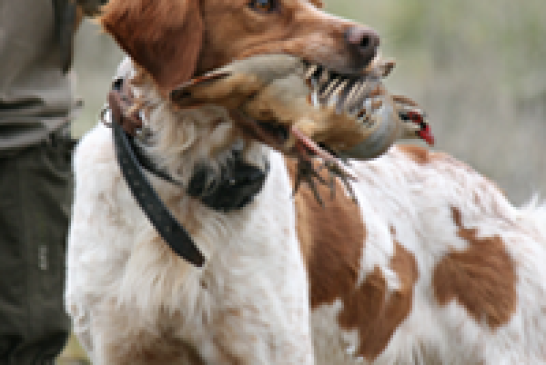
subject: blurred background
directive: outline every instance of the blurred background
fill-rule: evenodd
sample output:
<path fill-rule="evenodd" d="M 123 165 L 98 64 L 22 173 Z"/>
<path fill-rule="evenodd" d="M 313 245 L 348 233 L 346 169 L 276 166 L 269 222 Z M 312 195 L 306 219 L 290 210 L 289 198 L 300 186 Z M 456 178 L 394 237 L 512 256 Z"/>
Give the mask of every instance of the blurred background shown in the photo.
<path fill-rule="evenodd" d="M 546 193 L 546 2 L 542 0 L 527 0 L 519 2 L 511 0 L 374 0 L 327 0 L 327 9 L 341 16 L 358 20 L 375 28 L 382 37 L 382 54 L 397 59 L 397 66 L 386 82 L 391 92 L 406 94 L 420 103 L 426 109 L 437 143 L 435 149 L 445 151 L 468 163 L 483 174 L 496 181 L 514 204 L 525 203 L 535 193 Z M 95 124 L 116 67 L 122 56 L 116 45 L 91 22 L 87 21 L 80 30 L 76 44 L 77 92 L 85 99 L 85 106 L 74 127 L 75 136 L 79 136 Z"/>

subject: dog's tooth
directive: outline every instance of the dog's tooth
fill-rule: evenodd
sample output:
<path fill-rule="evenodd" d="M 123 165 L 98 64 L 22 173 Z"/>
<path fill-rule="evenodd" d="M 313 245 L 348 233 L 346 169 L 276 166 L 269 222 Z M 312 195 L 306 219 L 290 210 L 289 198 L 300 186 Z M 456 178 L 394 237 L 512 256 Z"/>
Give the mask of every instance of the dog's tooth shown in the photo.
<path fill-rule="evenodd" d="M 310 79 L 313 75 L 319 68 L 319 66 L 317 65 L 310 65 L 307 70 L 305 75 L 305 79 Z"/>

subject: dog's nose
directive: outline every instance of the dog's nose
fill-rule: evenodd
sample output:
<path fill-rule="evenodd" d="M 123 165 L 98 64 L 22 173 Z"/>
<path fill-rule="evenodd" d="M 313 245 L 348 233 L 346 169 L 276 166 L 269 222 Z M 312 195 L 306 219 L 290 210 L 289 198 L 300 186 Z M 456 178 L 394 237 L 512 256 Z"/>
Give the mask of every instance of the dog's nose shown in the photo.
<path fill-rule="evenodd" d="M 347 29 L 345 36 L 346 41 L 349 46 L 361 59 L 363 66 L 367 65 L 376 55 L 377 50 L 380 44 L 380 38 L 377 32 L 371 28 L 355 26 Z"/>

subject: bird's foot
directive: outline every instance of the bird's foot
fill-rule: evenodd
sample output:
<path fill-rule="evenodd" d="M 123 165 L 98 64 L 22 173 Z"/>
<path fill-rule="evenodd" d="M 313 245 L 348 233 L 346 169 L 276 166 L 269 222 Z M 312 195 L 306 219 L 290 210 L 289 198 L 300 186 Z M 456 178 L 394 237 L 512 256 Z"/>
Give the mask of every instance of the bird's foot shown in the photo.
<path fill-rule="evenodd" d="M 356 202 L 356 197 L 350 183 L 350 180 L 355 181 L 355 177 L 346 171 L 338 159 L 320 147 L 308 137 L 295 128 L 290 129 L 296 138 L 296 142 L 295 147 L 297 159 L 297 173 L 293 195 L 297 193 L 302 181 L 305 181 L 309 186 L 318 202 L 324 207 L 324 204 L 315 181 L 316 180 L 320 183 L 329 187 L 333 200 L 335 197 L 335 178 L 339 178 L 351 196 L 352 200 Z M 319 156 L 324 162 L 316 169 L 311 156 Z M 328 173 L 328 181 L 319 173 L 324 168 Z"/>
<path fill-rule="evenodd" d="M 312 160 L 307 158 L 298 156 L 297 171 L 293 194 L 294 195 L 296 194 L 302 182 L 307 183 L 314 195 L 318 203 L 322 206 L 324 206 L 324 203 L 322 199 L 316 184 L 315 181 L 316 180 L 321 184 L 326 185 L 327 183 L 315 168 Z"/>
<path fill-rule="evenodd" d="M 352 199 L 355 203 L 357 202 L 355 193 L 351 185 L 350 181 L 356 181 L 356 178 L 345 170 L 339 162 L 339 161 L 335 159 L 333 160 L 325 160 L 320 168 L 324 168 L 328 171 L 329 175 L 329 179 L 328 183 L 331 193 L 332 199 L 336 198 L 335 197 L 335 178 L 337 178 L 342 182 Z"/>

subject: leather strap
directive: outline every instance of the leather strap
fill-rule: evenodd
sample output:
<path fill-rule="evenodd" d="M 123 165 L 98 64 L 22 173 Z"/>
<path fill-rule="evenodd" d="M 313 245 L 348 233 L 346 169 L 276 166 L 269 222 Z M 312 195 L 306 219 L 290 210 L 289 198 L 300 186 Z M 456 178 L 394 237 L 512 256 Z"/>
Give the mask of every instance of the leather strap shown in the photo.
<path fill-rule="evenodd" d="M 195 266 L 199 267 L 203 266 L 205 259 L 188 233 L 169 212 L 147 179 L 139 163 L 138 162 L 131 146 L 131 142 L 120 124 L 113 122 L 112 129 L 116 155 L 120 168 L 133 196 L 141 208 L 157 231 L 174 252 Z"/>
<path fill-rule="evenodd" d="M 142 122 L 137 114 L 126 114 L 132 104 L 132 95 L 123 79 L 119 79 L 114 82 L 112 89 L 107 96 L 112 115 L 112 129 L 116 155 L 122 174 L 133 196 L 156 230 L 175 253 L 197 267 L 203 266 L 205 259 L 189 234 L 179 222 L 173 217 L 147 179 L 135 151 L 139 150 L 134 145 L 133 137 L 137 129 L 142 128 Z"/>

